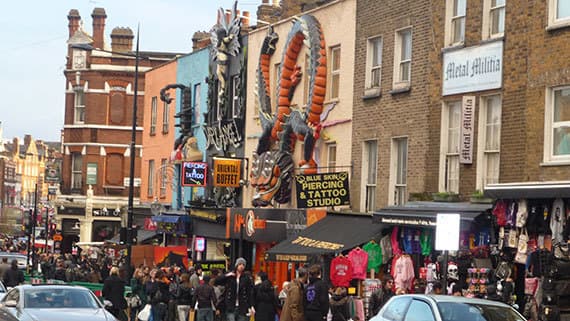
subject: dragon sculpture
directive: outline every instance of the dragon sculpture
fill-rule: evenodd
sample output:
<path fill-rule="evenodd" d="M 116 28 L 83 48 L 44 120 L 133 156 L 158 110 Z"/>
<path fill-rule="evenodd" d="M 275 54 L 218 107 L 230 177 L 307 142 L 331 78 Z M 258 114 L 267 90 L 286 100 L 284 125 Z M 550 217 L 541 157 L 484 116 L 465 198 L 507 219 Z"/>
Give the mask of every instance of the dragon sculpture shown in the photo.
<path fill-rule="evenodd" d="M 278 36 L 271 27 L 262 45 L 256 79 L 256 95 L 262 130 L 257 147 L 253 154 L 251 184 L 256 190 L 252 203 L 256 207 L 269 206 L 273 200 L 281 204 L 289 202 L 291 195 L 291 182 L 295 170 L 293 156 L 296 140 L 304 141 L 303 157 L 298 164 L 304 174 L 316 173 L 317 165 L 313 157 L 315 142 L 319 138 L 321 127 L 321 115 L 325 98 L 327 69 L 326 46 L 320 23 L 313 15 L 304 15 L 293 19 L 293 25 L 287 39 L 278 72 L 277 97 L 277 109 L 273 116 L 269 91 L 269 79 L 270 60 L 275 51 Z M 295 90 L 301 79 L 301 67 L 297 65 L 297 59 L 304 45 L 309 49 L 308 61 L 309 91 L 306 105 L 303 109 L 291 108 L 291 102 Z"/>

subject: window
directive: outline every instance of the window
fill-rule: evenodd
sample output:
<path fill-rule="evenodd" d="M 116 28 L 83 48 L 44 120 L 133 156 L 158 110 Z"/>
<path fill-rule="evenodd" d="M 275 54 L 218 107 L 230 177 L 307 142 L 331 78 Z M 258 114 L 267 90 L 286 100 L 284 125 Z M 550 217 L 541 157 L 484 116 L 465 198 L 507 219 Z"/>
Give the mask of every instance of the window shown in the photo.
<path fill-rule="evenodd" d="M 562 26 L 570 25 L 570 1 L 566 0 L 549 0 L 549 26 L 563 25 Z"/>
<path fill-rule="evenodd" d="M 483 10 L 484 14 L 482 18 L 483 25 L 482 30 L 483 39 L 493 38 L 500 37 L 504 35 L 505 18 L 505 6 L 506 0 L 484 0 L 483 5 Z"/>
<path fill-rule="evenodd" d="M 407 311 L 404 321 L 435 321 L 434 315 L 432 310 L 430 306 L 425 302 L 418 300 L 412 300 L 412 301 Z"/>
<path fill-rule="evenodd" d="M 71 188 L 74 190 L 81 189 L 82 187 L 82 157 L 81 153 L 72 153 L 71 158 L 72 156 L 72 164 L 71 169 L 72 167 L 71 184 Z"/>
<path fill-rule="evenodd" d="M 162 197 L 166 196 L 167 178 L 167 160 L 165 159 L 161 159 L 161 165 L 160 170 L 161 174 L 160 181 L 160 196 Z"/>
<path fill-rule="evenodd" d="M 77 123 L 84 123 L 85 119 L 85 94 L 83 88 L 78 87 L 74 91 L 74 103 L 75 115 L 74 122 Z"/>
<path fill-rule="evenodd" d="M 170 106 L 166 101 L 164 102 L 163 103 L 163 117 L 162 132 L 163 134 L 167 134 L 169 130 L 169 110 Z"/>
<path fill-rule="evenodd" d="M 201 100 L 201 84 L 195 84 L 194 87 L 194 104 L 193 108 L 194 112 L 194 123 L 196 124 L 200 124 L 201 118 L 201 112 L 200 108 Z"/>
<path fill-rule="evenodd" d="M 570 161 L 570 87 L 560 87 L 556 88 L 549 88 L 546 95 L 545 136 L 545 153 L 544 157 L 546 162 L 559 161 Z"/>
<path fill-rule="evenodd" d="M 499 183 L 500 140 L 501 122 L 501 95 L 482 97 L 479 118 L 479 135 L 477 177 L 477 184 L 476 188 L 482 191 L 487 184 Z"/>
<path fill-rule="evenodd" d="M 123 158 L 124 158 L 123 154 L 117 153 L 109 153 L 106 157 L 106 172 L 105 183 L 114 186 L 123 186 L 123 166 L 124 162 Z"/>
<path fill-rule="evenodd" d="M 457 101 L 455 102 L 450 102 L 445 104 L 442 113 L 441 145 L 440 168 L 440 191 L 451 193 L 459 193 L 459 150 L 460 134 L 461 110 L 461 101 Z"/>
<path fill-rule="evenodd" d="M 153 160 L 149 160 L 148 179 L 148 185 L 147 196 L 151 197 L 152 196 L 154 195 L 154 179 L 155 165 L 155 161 Z"/>
<path fill-rule="evenodd" d="M 385 309 L 382 316 L 384 319 L 396 321 L 402 321 L 403 318 L 411 299 L 408 297 L 395 298 L 395 299 L 391 301 L 390 305 Z"/>
<path fill-rule="evenodd" d="M 367 44 L 366 86 L 366 89 L 380 88 L 381 82 L 382 53 L 382 37 L 376 37 L 368 39 Z"/>
<path fill-rule="evenodd" d="M 376 209 L 375 206 L 375 202 L 377 174 L 377 163 L 378 159 L 377 152 L 378 149 L 376 140 L 364 141 L 363 169 L 362 177 L 365 183 L 364 186 L 365 190 L 363 191 L 365 196 L 364 201 L 364 205 L 363 207 L 366 212 L 370 212 Z"/>
<path fill-rule="evenodd" d="M 237 75 L 233 77 L 232 82 L 232 118 L 236 118 L 240 116 L 240 105 L 239 101 L 240 95 L 240 79 L 239 75 Z"/>
<path fill-rule="evenodd" d="M 336 162 L 337 156 L 336 158 L 337 150 L 337 145 L 335 144 L 329 144 L 327 147 L 327 172 L 335 172 L 336 170 Z"/>
<path fill-rule="evenodd" d="M 156 133 L 157 113 L 157 98 L 155 95 L 151 100 L 151 116 L 150 131 L 150 135 L 155 135 Z"/>
<path fill-rule="evenodd" d="M 396 31 L 395 37 L 394 68 L 394 78 L 393 85 L 394 89 L 398 89 L 405 88 L 410 86 L 411 74 L 412 45 L 412 28 L 407 28 Z"/>
<path fill-rule="evenodd" d="M 445 31 L 446 45 L 451 46 L 461 44 L 463 44 L 465 39 L 465 28 L 466 6 L 466 0 L 446 0 L 446 29 Z"/>
<path fill-rule="evenodd" d="M 407 165 L 408 143 L 408 139 L 405 137 L 401 137 L 392 139 L 391 160 L 390 185 L 390 195 L 394 196 L 389 201 L 390 205 L 402 205 L 406 203 L 407 197 Z"/>
<path fill-rule="evenodd" d="M 330 79 L 331 79 L 330 86 L 330 99 L 339 99 L 340 73 L 341 51 L 340 46 L 330 48 L 330 53 L 331 60 Z"/>

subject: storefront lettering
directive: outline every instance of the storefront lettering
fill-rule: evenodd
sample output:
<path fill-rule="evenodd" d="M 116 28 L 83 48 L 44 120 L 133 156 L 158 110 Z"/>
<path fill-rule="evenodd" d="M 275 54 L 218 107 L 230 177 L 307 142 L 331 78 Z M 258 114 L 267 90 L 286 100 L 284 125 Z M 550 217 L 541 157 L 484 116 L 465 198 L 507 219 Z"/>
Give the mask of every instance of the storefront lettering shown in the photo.
<path fill-rule="evenodd" d="M 412 219 L 392 218 L 382 217 L 381 219 L 381 223 L 391 224 L 398 225 L 405 225 L 424 226 L 436 226 L 436 222 L 426 219 Z"/>
<path fill-rule="evenodd" d="M 210 148 L 213 144 L 217 150 L 226 150 L 230 144 L 235 148 L 238 148 L 241 144 L 243 137 L 242 137 L 235 121 L 231 122 L 226 124 L 220 124 L 216 126 L 204 126 L 204 132 L 207 139 L 206 148 Z"/>
<path fill-rule="evenodd" d="M 306 237 L 298 236 L 298 237 L 290 243 L 295 244 L 296 244 L 307 247 L 318 248 L 332 250 L 338 250 L 344 247 L 344 244 L 334 243 L 332 242 L 322 241 L 311 239 Z"/>
<path fill-rule="evenodd" d="M 306 255 L 292 255 L 276 254 L 275 257 L 277 261 L 289 261 L 302 262 L 306 262 L 308 258 L 307 257 Z"/>
<path fill-rule="evenodd" d="M 348 205 L 350 204 L 348 177 L 348 172 L 340 172 L 338 173 L 307 175 L 296 175 L 297 199 L 297 206 L 300 208 L 325 207 Z"/>
<path fill-rule="evenodd" d="M 244 227 L 247 223 L 245 216 L 240 214 L 236 214 L 235 216 L 234 223 L 234 232 L 236 233 L 240 233 L 242 227 Z M 265 229 L 267 226 L 267 221 L 263 219 L 255 218 L 253 220 L 253 228 L 256 229 Z"/>
<path fill-rule="evenodd" d="M 460 139 L 460 157 L 459 162 L 462 164 L 473 164 L 472 156 L 473 136 L 473 116 L 474 112 L 475 96 L 464 96 L 462 103 L 462 115 Z"/>
<path fill-rule="evenodd" d="M 464 64 L 460 63 L 451 62 L 447 64 L 446 71 L 446 76 L 445 80 L 450 80 L 460 78 L 468 77 L 472 77 L 489 73 L 501 72 L 501 59 L 494 56 L 486 56 L 484 57 L 478 57 L 472 60 L 471 61 L 471 68 L 470 65 L 470 60 L 466 60 Z"/>

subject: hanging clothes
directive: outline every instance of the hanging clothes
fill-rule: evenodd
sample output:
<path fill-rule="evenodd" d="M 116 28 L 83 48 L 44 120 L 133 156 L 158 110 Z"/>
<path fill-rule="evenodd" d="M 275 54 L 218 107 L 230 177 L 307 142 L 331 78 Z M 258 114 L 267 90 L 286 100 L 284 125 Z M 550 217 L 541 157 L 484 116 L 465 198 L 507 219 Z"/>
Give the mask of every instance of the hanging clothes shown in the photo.
<path fill-rule="evenodd" d="M 412 287 L 412 282 L 415 277 L 413 262 L 409 255 L 404 254 L 394 259 L 392 269 L 391 271 L 394 282 L 396 289 L 400 288 L 403 289 L 410 290 Z"/>
<path fill-rule="evenodd" d="M 391 236 L 391 247 L 393 255 L 397 256 L 402 254 L 403 253 L 399 245 L 399 229 L 396 225 L 393 229 Z"/>
<path fill-rule="evenodd" d="M 378 245 L 375 241 L 371 241 L 369 242 L 363 246 L 363 250 L 368 254 L 368 259 L 367 270 L 368 272 L 372 270 L 373 268 L 377 273 L 379 270 L 379 266 L 382 264 L 383 258 L 382 250 L 379 244 Z"/>
<path fill-rule="evenodd" d="M 333 286 L 337 286 L 348 287 L 352 278 L 352 265 L 350 259 L 342 255 L 336 257 L 331 261 L 330 270 L 330 276 L 331 282 Z"/>
<path fill-rule="evenodd" d="M 368 265 L 368 253 L 359 247 L 357 247 L 352 250 L 348 253 L 348 258 L 351 262 L 352 268 L 352 278 L 355 279 L 363 280 L 366 278 L 366 274 Z"/>
<path fill-rule="evenodd" d="M 391 260 L 393 256 L 391 236 L 392 235 L 388 234 L 383 237 L 380 242 L 380 245 L 382 253 L 382 264 L 387 264 Z"/>
<path fill-rule="evenodd" d="M 550 229 L 552 233 L 552 244 L 555 244 L 563 242 L 563 235 L 562 235 L 566 221 L 565 211 L 563 199 L 557 198 L 554 202 L 552 208 L 550 222 Z"/>

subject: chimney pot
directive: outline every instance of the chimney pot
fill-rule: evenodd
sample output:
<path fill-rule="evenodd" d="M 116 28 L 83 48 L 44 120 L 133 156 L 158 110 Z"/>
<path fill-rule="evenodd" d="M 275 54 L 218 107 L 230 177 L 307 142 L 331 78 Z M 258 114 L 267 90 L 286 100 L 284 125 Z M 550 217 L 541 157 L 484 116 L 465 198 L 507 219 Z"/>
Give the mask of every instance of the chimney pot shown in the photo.
<path fill-rule="evenodd" d="M 76 9 L 71 9 L 68 14 L 67 19 L 68 17 L 68 22 L 69 38 L 71 38 L 79 28 L 81 18 L 78 10 Z"/>
<path fill-rule="evenodd" d="M 104 49 L 104 41 L 105 21 L 107 16 L 104 8 L 94 8 L 93 12 L 92 12 L 91 16 L 93 20 L 93 46 L 96 48 Z"/>

